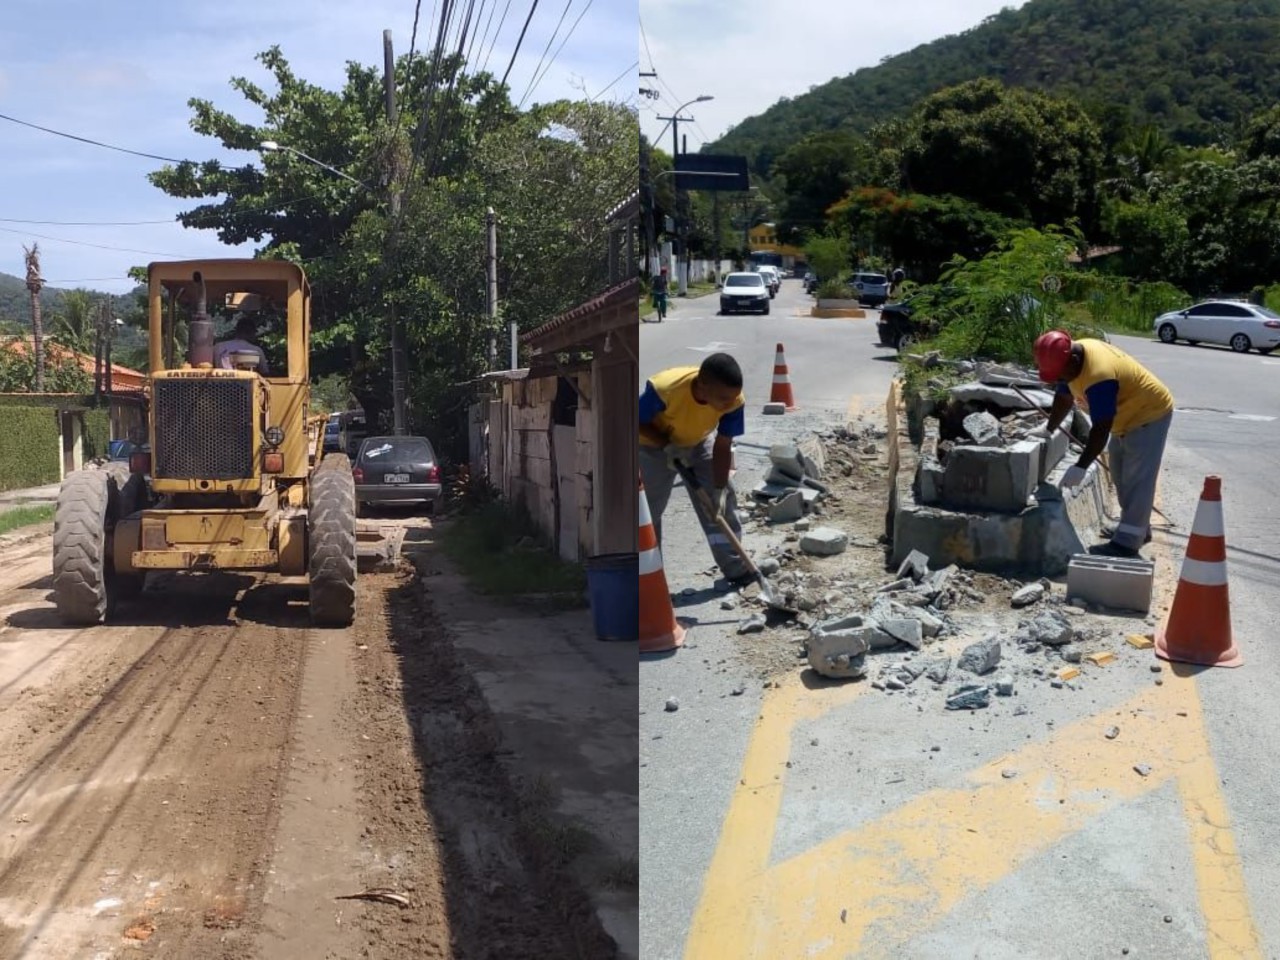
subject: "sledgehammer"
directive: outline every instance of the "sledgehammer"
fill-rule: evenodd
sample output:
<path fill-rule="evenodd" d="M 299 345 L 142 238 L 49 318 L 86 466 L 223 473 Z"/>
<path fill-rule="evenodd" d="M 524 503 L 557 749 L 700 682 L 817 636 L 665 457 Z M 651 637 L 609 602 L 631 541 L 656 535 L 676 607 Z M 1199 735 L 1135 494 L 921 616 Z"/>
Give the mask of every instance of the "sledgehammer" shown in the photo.
<path fill-rule="evenodd" d="M 697 479 L 695 473 L 685 464 L 677 459 L 674 466 L 687 487 L 693 492 L 695 501 L 734 548 L 760 587 L 761 595 L 769 607 L 784 612 L 794 614 L 798 612 L 787 604 L 784 599 L 753 562 L 723 516 L 717 513 L 709 496 Z"/>

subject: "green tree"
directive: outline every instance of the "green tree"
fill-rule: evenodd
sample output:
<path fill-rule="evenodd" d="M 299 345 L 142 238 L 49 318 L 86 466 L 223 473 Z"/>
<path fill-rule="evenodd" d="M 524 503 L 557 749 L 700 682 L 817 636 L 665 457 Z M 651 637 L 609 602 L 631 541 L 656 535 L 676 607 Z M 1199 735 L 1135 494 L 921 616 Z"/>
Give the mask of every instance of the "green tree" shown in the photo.
<path fill-rule="evenodd" d="M 826 223 L 827 210 L 860 181 L 857 166 L 862 142 L 850 131 L 836 130 L 812 134 L 788 149 L 775 163 L 773 173 L 776 180 L 780 178 L 784 193 L 778 230 L 780 238 L 793 243 L 804 231 L 820 231 Z"/>
<path fill-rule="evenodd" d="M 1005 86 L 995 79 L 982 79 L 944 90 L 925 100 L 913 118 L 913 129 L 901 148 L 904 177 L 912 192 L 962 197 L 1005 216 L 1042 225 L 1078 219 L 1091 229 L 1097 216 L 1095 190 L 1103 156 L 1100 136 L 1090 117 L 1075 103 Z"/>
<path fill-rule="evenodd" d="M 847 239 L 838 235 L 812 236 L 805 245 L 806 260 L 817 276 L 823 281 L 839 279 L 851 267 L 851 247 Z"/>

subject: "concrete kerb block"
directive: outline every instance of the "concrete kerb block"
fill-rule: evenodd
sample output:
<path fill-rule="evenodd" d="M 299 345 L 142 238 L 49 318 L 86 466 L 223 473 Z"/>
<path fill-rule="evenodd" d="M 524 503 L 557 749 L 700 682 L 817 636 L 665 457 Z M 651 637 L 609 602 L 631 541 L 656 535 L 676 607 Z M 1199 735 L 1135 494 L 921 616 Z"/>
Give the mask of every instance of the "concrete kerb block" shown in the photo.
<path fill-rule="evenodd" d="M 786 405 L 782 402 L 768 402 L 763 405 L 762 413 L 765 415 L 785 415 L 786 411 Z"/>
<path fill-rule="evenodd" d="M 1140 559 L 1098 557 L 1087 554 L 1079 554 L 1071 558 L 1068 565 L 1067 594 L 1093 604 L 1117 610 L 1130 610 L 1145 613 L 1150 611 L 1154 573 L 1154 562 Z"/>
<path fill-rule="evenodd" d="M 1007 448 L 966 446 L 953 446 L 945 465 L 943 480 L 944 505 L 951 508 L 1015 512 L 1025 508 L 1038 482 L 1040 443 L 1036 441 L 1018 441 Z"/>

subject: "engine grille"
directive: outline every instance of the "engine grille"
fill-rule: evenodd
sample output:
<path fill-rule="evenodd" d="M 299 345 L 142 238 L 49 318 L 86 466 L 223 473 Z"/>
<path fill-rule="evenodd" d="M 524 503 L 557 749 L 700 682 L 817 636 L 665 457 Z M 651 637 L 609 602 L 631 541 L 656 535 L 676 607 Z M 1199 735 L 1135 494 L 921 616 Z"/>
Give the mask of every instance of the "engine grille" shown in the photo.
<path fill-rule="evenodd" d="M 228 480 L 254 477 L 253 438 L 253 381 L 245 379 L 211 378 L 159 379 L 155 381 L 153 409 L 155 418 L 154 476 L 158 478 Z"/>

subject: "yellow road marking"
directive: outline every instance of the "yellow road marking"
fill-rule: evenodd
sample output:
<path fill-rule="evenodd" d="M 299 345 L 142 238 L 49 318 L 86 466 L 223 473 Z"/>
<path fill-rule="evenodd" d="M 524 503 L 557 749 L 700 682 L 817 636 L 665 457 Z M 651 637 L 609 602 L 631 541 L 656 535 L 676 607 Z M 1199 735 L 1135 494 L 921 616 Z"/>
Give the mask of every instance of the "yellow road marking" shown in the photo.
<path fill-rule="evenodd" d="M 1170 676 L 1163 687 L 1152 687 L 1116 709 L 1124 716 L 1122 738 L 1109 742 L 1102 734 L 1112 715 L 1081 720 L 1055 735 L 970 772 L 965 787 L 931 790 L 887 815 L 770 867 L 768 861 L 782 799 L 791 733 L 799 719 L 822 714 L 856 696 L 862 683 L 815 694 L 794 681 L 767 699 L 744 761 L 742 780 L 731 803 L 686 945 L 687 960 L 861 956 L 869 934 L 901 943 L 935 925 L 964 898 L 991 885 L 1119 803 L 1139 798 L 1176 777 L 1192 827 L 1192 852 L 1211 957 L 1262 957 L 1208 743 L 1193 679 Z M 1139 762 L 1153 767 L 1145 779 L 1132 769 Z M 1008 766 L 1021 771 L 1015 780 L 1001 777 Z"/>

